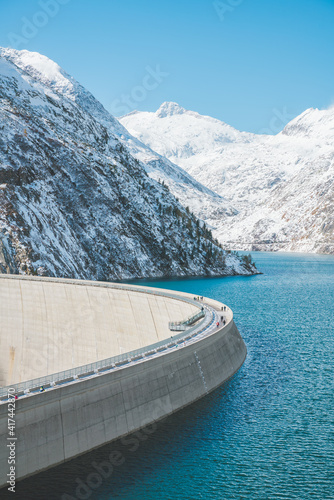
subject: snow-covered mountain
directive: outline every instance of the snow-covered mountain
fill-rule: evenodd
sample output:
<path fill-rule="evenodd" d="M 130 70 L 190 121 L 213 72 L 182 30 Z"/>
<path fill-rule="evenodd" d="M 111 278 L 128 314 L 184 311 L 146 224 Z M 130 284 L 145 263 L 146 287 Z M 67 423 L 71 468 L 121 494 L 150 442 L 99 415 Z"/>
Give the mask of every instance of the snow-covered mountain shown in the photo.
<path fill-rule="evenodd" d="M 207 154 L 219 147 L 236 142 L 248 142 L 252 140 L 253 135 L 248 133 L 238 131 L 232 127 L 216 119 L 207 116 L 203 116 L 195 112 L 187 110 L 175 103 L 171 102 L 164 102 L 155 113 L 134 111 L 124 116 L 120 120 L 130 132 L 133 131 L 136 137 L 140 136 L 140 140 L 162 155 L 177 163 L 183 162 L 200 154 Z"/>
<path fill-rule="evenodd" d="M 130 134 L 122 124 L 110 114 L 95 97 L 54 62 L 39 54 L 26 51 L 14 51 L 7 49 L 3 51 L 8 61 L 12 61 L 31 76 L 45 84 L 54 91 L 63 95 L 76 103 L 105 127 L 118 137 L 121 143 L 125 145 L 132 155 L 144 164 L 146 171 L 151 178 L 166 183 L 173 194 L 178 197 L 183 205 L 188 207 L 203 219 L 207 219 L 210 214 L 215 213 L 217 220 L 236 212 L 226 200 L 197 181 L 183 169 L 159 154 Z"/>
<path fill-rule="evenodd" d="M 131 136 L 117 120 L 111 116 L 93 96 L 51 60 L 39 54 L 0 48 L 0 271 L 97 279 L 109 279 L 148 276 L 204 274 L 214 275 L 254 273 L 254 268 L 247 260 L 223 251 L 212 238 L 210 231 L 172 195 L 167 186 L 149 177 L 147 171 L 151 160 L 146 163 L 135 158 L 131 153 L 134 144 L 144 152 L 145 146 Z M 180 177 L 180 184 L 188 182 L 196 189 L 220 201 L 219 196 L 213 194 L 175 166 L 172 174 Z M 132 142 L 130 149 L 125 145 Z"/>
<path fill-rule="evenodd" d="M 290 122 L 283 131 L 275 136 L 260 135 L 240 132 L 220 121 L 185 109 L 175 103 L 165 103 L 155 112 L 133 112 L 121 118 L 121 122 L 132 134 L 155 150 L 183 168 L 196 179 L 226 199 L 236 211 L 219 223 L 208 216 L 207 221 L 215 227 L 215 236 L 229 248 L 334 253 L 334 209 L 333 202 L 334 156 L 334 108 L 326 110 L 310 109 Z"/>

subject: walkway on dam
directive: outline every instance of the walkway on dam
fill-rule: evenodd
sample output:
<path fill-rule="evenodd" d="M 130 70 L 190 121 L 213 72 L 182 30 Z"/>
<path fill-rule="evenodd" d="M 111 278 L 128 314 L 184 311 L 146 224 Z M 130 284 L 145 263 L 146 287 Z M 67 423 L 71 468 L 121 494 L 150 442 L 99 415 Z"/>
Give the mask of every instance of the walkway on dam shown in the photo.
<path fill-rule="evenodd" d="M 46 392 L 69 384 L 76 384 L 93 377 L 97 377 L 101 374 L 107 373 L 111 371 L 117 371 L 153 358 L 157 358 L 195 343 L 225 327 L 233 320 L 233 315 L 231 310 L 226 305 L 223 312 L 221 309 L 222 304 L 210 299 L 204 299 L 204 301 L 200 301 L 198 305 L 204 308 L 206 314 L 204 319 L 197 325 L 175 335 L 172 331 L 170 338 L 164 339 L 157 348 L 156 344 L 146 346 L 141 353 L 134 351 L 124 354 L 124 360 L 118 364 L 112 363 L 107 359 L 100 362 L 101 366 L 99 369 L 94 368 L 94 363 L 87 364 L 85 367 L 80 367 L 68 370 L 62 374 L 60 373 L 34 380 L 31 385 L 29 380 L 23 384 L 14 384 L 13 387 L 18 389 L 16 392 L 20 398 L 24 398 L 39 394 L 41 384 Z M 8 400 L 3 394 L 0 403 Z M 221 317 L 223 317 L 226 324 L 222 324 Z M 21 390 L 26 384 L 26 391 Z M 81 373 L 78 377 L 79 369 Z"/>

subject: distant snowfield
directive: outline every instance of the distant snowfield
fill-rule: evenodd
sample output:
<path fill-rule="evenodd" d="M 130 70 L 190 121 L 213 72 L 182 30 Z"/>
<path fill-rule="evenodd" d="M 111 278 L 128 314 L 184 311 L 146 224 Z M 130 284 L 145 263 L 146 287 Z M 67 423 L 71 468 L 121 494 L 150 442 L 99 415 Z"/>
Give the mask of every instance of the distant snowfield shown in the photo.
<path fill-rule="evenodd" d="M 234 249 L 277 250 L 334 253 L 334 215 L 333 196 L 334 162 L 334 108 L 326 110 L 309 109 L 293 120 L 276 136 L 258 135 L 239 131 L 219 120 L 186 110 L 175 103 L 165 103 L 155 112 L 133 112 L 121 118 L 120 122 L 136 137 L 163 156 L 184 169 L 198 181 L 224 198 L 229 205 L 229 213 L 217 218 L 214 206 L 206 219 L 215 229 L 215 236 L 228 247 Z"/>

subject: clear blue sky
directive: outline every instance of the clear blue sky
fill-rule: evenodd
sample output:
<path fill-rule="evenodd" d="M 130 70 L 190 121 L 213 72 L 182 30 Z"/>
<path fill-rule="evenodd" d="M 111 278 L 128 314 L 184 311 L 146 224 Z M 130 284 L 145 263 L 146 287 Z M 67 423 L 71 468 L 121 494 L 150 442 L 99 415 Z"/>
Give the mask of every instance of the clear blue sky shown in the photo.
<path fill-rule="evenodd" d="M 143 0 L 0 0 L 0 45 L 41 52 L 57 62 L 95 95 L 109 111 L 120 114 L 135 109 L 155 111 L 163 101 L 175 101 L 189 109 L 221 119 L 241 130 L 277 132 L 292 117 L 311 107 L 325 108 L 334 103 L 334 0 L 185 0 L 152 1 Z M 158 66 L 163 74 L 158 77 L 150 75 Z M 27 28 L 27 20 L 32 24 Z"/>

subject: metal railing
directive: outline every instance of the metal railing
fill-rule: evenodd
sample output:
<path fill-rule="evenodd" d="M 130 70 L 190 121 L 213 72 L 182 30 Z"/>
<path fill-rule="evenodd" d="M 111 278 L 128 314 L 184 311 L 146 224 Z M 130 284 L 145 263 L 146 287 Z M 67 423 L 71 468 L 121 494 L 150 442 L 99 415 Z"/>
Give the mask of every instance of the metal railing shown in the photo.
<path fill-rule="evenodd" d="M 203 320 L 196 325 L 187 329 L 186 331 L 142 348 L 118 355 L 114 356 L 95 362 L 34 379 L 14 384 L 0 388 L 0 401 L 7 399 L 8 388 L 13 388 L 16 394 L 27 392 L 37 392 L 42 385 L 44 389 L 53 386 L 57 386 L 86 377 L 119 367 L 131 362 L 137 361 L 146 357 L 151 356 L 166 349 L 177 346 L 178 342 L 189 339 L 201 333 L 213 322 L 215 313 L 213 308 L 205 305 L 203 310 L 200 311 L 204 316 Z M 201 308 L 195 300 L 168 292 L 128 285 L 120 285 L 116 284 L 91 282 L 88 283 L 71 280 L 60 280 L 77 285 L 90 285 L 138 292 L 167 297 L 187 302 Z M 59 280 L 50 278 L 46 281 L 61 281 Z M 36 277 L 35 280 L 43 280 Z"/>
<path fill-rule="evenodd" d="M 178 322 L 169 322 L 168 326 L 171 331 L 183 331 L 187 330 L 188 327 L 196 322 L 200 319 L 205 316 L 204 308 L 202 307 L 201 311 L 193 315 L 191 315 L 186 319 L 182 321 Z"/>

